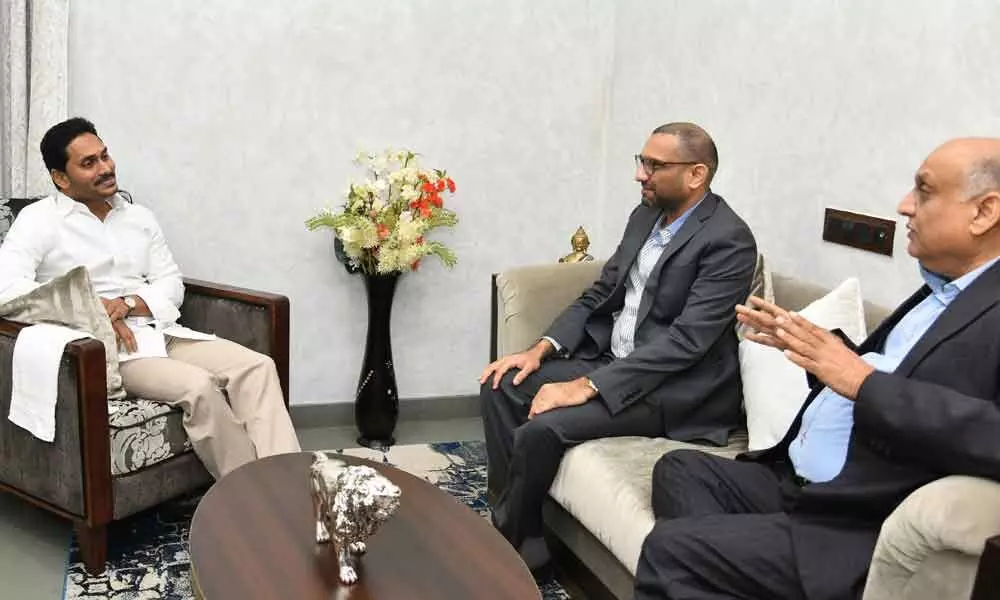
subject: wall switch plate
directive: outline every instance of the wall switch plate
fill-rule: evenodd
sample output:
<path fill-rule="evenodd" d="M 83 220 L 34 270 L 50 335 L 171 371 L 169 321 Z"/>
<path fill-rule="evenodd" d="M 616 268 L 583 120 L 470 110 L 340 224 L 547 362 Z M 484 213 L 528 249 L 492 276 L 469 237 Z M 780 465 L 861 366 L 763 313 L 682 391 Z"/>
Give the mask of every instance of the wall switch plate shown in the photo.
<path fill-rule="evenodd" d="M 877 253 L 892 256 L 896 221 L 835 209 L 827 208 L 825 212 L 823 235 L 823 240 Z"/>

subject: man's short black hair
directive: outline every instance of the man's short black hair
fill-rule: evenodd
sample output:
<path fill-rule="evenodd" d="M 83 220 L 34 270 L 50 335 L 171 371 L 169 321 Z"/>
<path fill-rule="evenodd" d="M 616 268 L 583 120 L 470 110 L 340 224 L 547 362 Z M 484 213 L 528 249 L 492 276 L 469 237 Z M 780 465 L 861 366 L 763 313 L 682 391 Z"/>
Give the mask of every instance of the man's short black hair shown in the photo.
<path fill-rule="evenodd" d="M 662 134 L 676 136 L 681 151 L 685 160 L 692 160 L 706 165 L 708 169 L 708 175 L 705 183 L 710 184 L 718 168 L 719 160 L 718 153 L 714 142 L 709 134 L 702 128 L 696 124 L 684 122 L 675 122 L 659 126 L 651 134 Z"/>
<path fill-rule="evenodd" d="M 68 159 L 67 149 L 74 139 L 83 134 L 88 133 L 98 135 L 93 123 L 81 117 L 74 117 L 57 124 L 50 128 L 44 135 L 40 144 L 40 149 L 45 166 L 49 172 L 53 170 L 65 172 Z"/>

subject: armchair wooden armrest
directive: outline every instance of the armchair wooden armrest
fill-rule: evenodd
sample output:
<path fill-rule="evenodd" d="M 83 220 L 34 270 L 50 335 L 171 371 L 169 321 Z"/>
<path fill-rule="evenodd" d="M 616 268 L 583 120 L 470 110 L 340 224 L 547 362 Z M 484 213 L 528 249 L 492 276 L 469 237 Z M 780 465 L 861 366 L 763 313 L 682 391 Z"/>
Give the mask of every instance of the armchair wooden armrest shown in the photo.
<path fill-rule="evenodd" d="M 54 443 L 44 442 L 4 418 L 0 424 L 0 437 L 5 441 L 0 446 L 0 488 L 13 493 L 40 507 L 71 520 L 75 523 L 82 544 L 104 548 L 105 524 L 112 519 L 113 505 L 110 465 L 110 435 L 104 345 L 95 339 L 82 339 L 66 344 L 60 367 L 56 412 L 58 424 Z M 8 412 L 11 395 L 11 361 L 14 343 L 19 332 L 28 325 L 0 318 L 0 355 L 4 356 L 0 368 L 0 408 L 5 416 Z M 94 565 L 104 563 L 103 552 L 89 558 Z"/>

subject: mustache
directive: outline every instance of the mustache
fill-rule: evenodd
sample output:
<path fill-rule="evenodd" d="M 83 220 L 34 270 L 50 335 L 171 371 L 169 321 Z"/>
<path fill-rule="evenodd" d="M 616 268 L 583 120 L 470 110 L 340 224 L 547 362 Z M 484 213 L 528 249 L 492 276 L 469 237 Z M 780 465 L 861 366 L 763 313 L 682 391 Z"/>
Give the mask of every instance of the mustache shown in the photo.
<path fill-rule="evenodd" d="M 100 185 L 108 181 L 112 180 L 116 178 L 116 176 L 114 172 L 113 172 L 108 175 L 104 176 L 97 180 L 96 185 Z"/>

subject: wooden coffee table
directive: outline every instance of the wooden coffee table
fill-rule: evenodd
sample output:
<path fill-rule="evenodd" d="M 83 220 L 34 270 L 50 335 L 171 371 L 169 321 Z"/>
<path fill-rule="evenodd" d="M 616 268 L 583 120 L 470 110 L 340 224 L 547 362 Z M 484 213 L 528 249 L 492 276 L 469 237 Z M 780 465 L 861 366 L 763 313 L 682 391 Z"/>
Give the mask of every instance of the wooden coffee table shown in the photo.
<path fill-rule="evenodd" d="M 368 552 L 360 559 L 360 581 L 351 587 L 339 584 L 337 560 L 330 544 L 315 544 L 315 527 L 308 474 L 311 452 L 268 457 L 240 467 L 217 482 L 204 496 L 194 514 L 190 535 L 191 581 L 196 597 L 206 600 L 242 600 L 265 599 L 327 600 L 343 598 L 352 600 L 449 599 L 540 599 L 538 588 L 519 555 L 487 521 L 432 484 L 393 467 L 344 455 L 346 462 L 373 466 L 401 488 L 401 508 L 369 539 Z"/>

